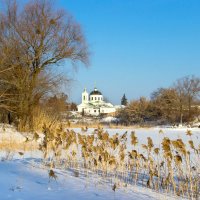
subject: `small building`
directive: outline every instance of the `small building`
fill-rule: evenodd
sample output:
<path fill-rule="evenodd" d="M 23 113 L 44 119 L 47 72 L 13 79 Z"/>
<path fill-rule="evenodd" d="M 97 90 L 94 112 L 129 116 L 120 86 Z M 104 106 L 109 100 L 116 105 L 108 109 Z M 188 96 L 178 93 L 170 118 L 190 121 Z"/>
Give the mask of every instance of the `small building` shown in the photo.
<path fill-rule="evenodd" d="M 94 89 L 89 95 L 85 88 L 82 94 L 82 103 L 76 107 L 78 107 L 78 112 L 86 115 L 90 115 L 97 116 L 101 114 L 113 114 L 116 112 L 116 108 L 110 103 L 104 101 L 104 98 L 101 92 L 95 88 Z"/>

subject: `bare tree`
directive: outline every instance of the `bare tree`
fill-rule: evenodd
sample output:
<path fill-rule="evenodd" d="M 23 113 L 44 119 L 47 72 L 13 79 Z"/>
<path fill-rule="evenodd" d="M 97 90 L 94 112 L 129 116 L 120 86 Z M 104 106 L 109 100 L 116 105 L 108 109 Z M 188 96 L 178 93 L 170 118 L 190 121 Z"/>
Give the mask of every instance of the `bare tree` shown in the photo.
<path fill-rule="evenodd" d="M 199 77 L 191 76 L 187 76 L 177 80 L 174 85 L 179 97 L 179 104 L 181 119 L 183 114 L 183 109 L 189 110 L 188 111 L 188 120 L 189 122 L 192 118 L 192 107 L 195 100 L 199 96 L 200 92 L 200 79 Z"/>
<path fill-rule="evenodd" d="M 20 118 L 26 123 L 31 124 L 31 114 L 34 107 L 42 97 L 51 87 L 55 82 L 51 77 L 47 76 L 46 70 L 58 66 L 68 60 L 73 63 L 80 62 L 88 65 L 88 49 L 79 24 L 66 12 L 54 10 L 50 1 L 46 0 L 37 0 L 29 1 L 22 9 L 18 9 L 17 1 L 11 0 L 6 3 L 6 9 L 1 11 L 0 20 L 0 55 L 3 58 L 0 64 L 0 69 L 5 70 L 12 68 L 8 73 L 4 73 L 0 78 L 2 83 L 10 95 L 14 90 L 14 100 L 18 102 L 18 112 L 20 109 Z M 9 101 L 8 105 L 13 103 Z"/>

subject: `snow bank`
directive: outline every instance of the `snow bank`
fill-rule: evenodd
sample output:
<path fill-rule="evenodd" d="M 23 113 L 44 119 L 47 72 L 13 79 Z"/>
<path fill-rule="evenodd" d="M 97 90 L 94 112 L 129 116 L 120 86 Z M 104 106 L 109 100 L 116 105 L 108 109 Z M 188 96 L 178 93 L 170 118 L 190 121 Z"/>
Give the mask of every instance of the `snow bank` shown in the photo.
<path fill-rule="evenodd" d="M 16 131 L 16 129 L 9 125 L 0 124 L 0 142 L 9 142 L 14 141 L 20 143 L 24 142 L 25 140 L 26 142 L 26 137 L 24 136 L 20 133 Z"/>
<path fill-rule="evenodd" d="M 106 200 L 139 200 L 167 199 L 169 200 L 174 198 L 167 196 L 167 197 L 163 194 L 158 194 L 148 189 L 138 187 L 134 186 L 123 189 L 116 189 L 116 192 L 113 191 L 111 186 L 105 185 L 107 184 L 98 183 L 98 179 L 93 180 L 92 178 L 87 179 L 72 176 L 66 171 L 58 170 L 54 170 L 57 176 L 57 180 L 51 180 L 49 183 L 48 170 L 42 169 L 32 166 L 25 161 L 19 160 L 11 161 L 0 162 L 0 199 L 3 200 L 10 199 L 27 200 L 31 199 L 44 200 L 61 200 L 65 199 L 74 200 L 99 200 L 97 199 Z"/>
<path fill-rule="evenodd" d="M 108 116 L 110 117 L 106 117 L 101 120 L 101 122 L 107 123 L 116 122 L 118 121 L 118 119 L 114 117 Z"/>

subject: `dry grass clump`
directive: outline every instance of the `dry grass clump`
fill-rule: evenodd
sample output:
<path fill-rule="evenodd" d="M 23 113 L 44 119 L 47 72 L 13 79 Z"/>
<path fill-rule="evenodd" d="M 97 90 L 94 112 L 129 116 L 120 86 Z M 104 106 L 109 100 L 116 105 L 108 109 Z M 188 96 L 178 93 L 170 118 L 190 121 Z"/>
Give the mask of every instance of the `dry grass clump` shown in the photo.
<path fill-rule="evenodd" d="M 36 143 L 34 143 L 30 145 L 30 143 L 24 143 L 26 142 L 20 143 L 19 143 L 15 141 L 8 141 L 4 142 L 6 141 L 1 141 L 0 144 L 0 150 L 4 150 L 8 151 L 17 152 L 21 150 L 24 151 L 33 151 L 38 149 L 38 144 Z"/>
<path fill-rule="evenodd" d="M 198 199 L 200 190 L 200 178 L 199 174 L 200 168 L 200 146 L 195 145 L 191 133 L 186 133 L 190 138 L 187 145 L 180 139 L 172 140 L 166 137 L 163 137 L 160 145 L 156 146 L 151 137 L 147 138 L 147 144 L 139 144 L 135 131 L 128 135 L 128 131 L 121 135 L 117 134 L 111 135 L 100 127 L 94 130 L 93 134 L 87 134 L 87 130 L 83 128 L 82 133 L 77 133 L 72 130 L 64 129 L 62 125 L 53 126 L 44 124 L 42 130 L 44 137 L 39 146 L 39 150 L 43 152 L 45 164 L 51 168 L 55 167 L 61 167 L 74 169 L 79 175 L 84 172 L 87 175 L 92 172 L 109 179 L 113 178 L 111 182 L 115 184 L 118 179 L 117 187 L 119 183 L 132 184 L 138 184 L 158 191 L 167 193 L 172 192 L 176 195 L 193 199 Z M 37 143 L 39 136 L 36 132 L 35 132 L 31 141 Z M 131 142 L 131 148 L 127 149 L 127 144 L 129 138 Z M 24 141 L 24 145 L 30 141 Z M 1 148 L 7 148 L 6 146 Z"/>
<path fill-rule="evenodd" d="M 43 129 L 44 124 L 48 127 L 52 129 L 52 130 L 57 128 L 60 124 L 60 119 L 59 115 L 56 114 L 51 112 L 44 109 L 42 109 L 38 107 L 39 108 L 35 108 L 34 111 L 32 126 L 33 130 L 40 131 L 44 130 Z"/>
<path fill-rule="evenodd" d="M 57 176 L 53 170 L 51 168 L 49 171 L 49 183 L 51 179 L 57 180 Z"/>
<path fill-rule="evenodd" d="M 138 144 L 138 140 L 136 136 L 134 131 L 132 131 L 131 134 L 131 143 L 134 147 L 135 146 Z"/>
<path fill-rule="evenodd" d="M 126 131 L 122 136 L 117 133 L 111 136 L 100 127 L 94 130 L 93 134 L 89 135 L 85 134 L 84 128 L 81 135 L 71 130 L 64 131 L 62 127 L 53 132 L 52 132 L 46 127 L 44 127 L 44 133 L 45 137 L 40 149 L 44 151 L 45 158 L 51 157 L 51 161 L 57 164 L 57 160 L 61 163 L 60 159 L 64 160 L 64 165 L 69 167 L 80 167 L 79 163 L 83 163 L 82 167 L 86 170 L 92 170 L 93 172 L 97 172 L 101 171 L 104 175 L 115 172 L 115 176 L 120 173 L 120 180 L 123 182 L 133 183 L 142 185 L 158 191 L 172 192 L 176 195 L 192 198 L 196 198 L 199 194 L 199 176 L 198 172 L 199 168 L 198 164 L 200 160 L 199 149 L 195 146 L 190 133 L 189 147 L 180 139 L 174 140 L 164 137 L 159 147 L 155 146 L 151 137 L 147 137 L 147 144 L 142 144 L 144 152 L 140 152 L 141 149 L 136 149 L 139 143 L 135 132 L 132 132 L 130 136 L 132 148 L 131 150 L 127 150 L 127 141 L 129 136 Z M 198 160 L 197 164 L 194 160 Z M 52 157 L 51 152 L 54 152 Z"/>
<path fill-rule="evenodd" d="M 0 150 L 13 151 L 11 152 L 26 151 L 30 151 L 37 150 L 38 148 L 38 143 L 28 139 L 27 137 L 24 137 L 23 141 L 20 137 L 20 139 L 16 136 L 12 136 L 12 134 L 8 135 L 5 134 L 7 133 L 2 133 L 6 135 L 1 135 L 0 144 Z"/>

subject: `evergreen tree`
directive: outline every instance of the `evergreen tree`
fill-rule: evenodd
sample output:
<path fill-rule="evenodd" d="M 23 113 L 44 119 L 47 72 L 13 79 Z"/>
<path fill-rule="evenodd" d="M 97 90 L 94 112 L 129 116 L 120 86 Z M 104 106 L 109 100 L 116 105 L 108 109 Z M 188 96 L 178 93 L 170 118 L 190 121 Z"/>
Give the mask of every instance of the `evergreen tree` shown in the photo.
<path fill-rule="evenodd" d="M 127 99 L 125 95 L 126 94 L 124 94 L 121 100 L 121 105 L 122 105 L 126 106 L 128 103 Z"/>

